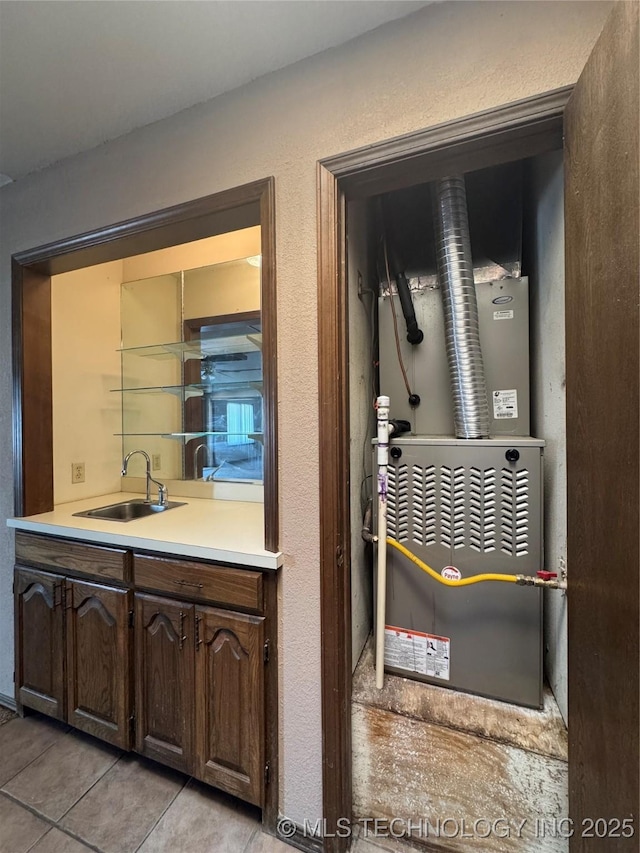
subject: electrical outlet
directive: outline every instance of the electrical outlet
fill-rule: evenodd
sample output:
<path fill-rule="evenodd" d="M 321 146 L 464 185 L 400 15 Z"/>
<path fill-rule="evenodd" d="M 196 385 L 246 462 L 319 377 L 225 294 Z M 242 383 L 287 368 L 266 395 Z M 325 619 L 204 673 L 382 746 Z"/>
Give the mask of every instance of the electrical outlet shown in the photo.
<path fill-rule="evenodd" d="M 152 470 L 157 471 L 161 469 L 161 454 L 152 454 Z"/>
<path fill-rule="evenodd" d="M 81 483 L 85 482 L 85 462 L 77 462 L 72 464 L 71 482 L 75 484 L 76 483 Z"/>

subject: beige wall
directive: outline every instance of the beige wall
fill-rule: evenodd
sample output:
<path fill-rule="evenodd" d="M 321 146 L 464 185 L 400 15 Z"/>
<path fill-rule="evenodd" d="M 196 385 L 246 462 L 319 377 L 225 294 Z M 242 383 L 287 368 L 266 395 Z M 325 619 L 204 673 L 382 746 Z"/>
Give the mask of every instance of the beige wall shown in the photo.
<path fill-rule="evenodd" d="M 121 441 L 115 434 L 120 432 L 120 395 L 112 393 L 120 384 L 120 289 L 122 261 L 110 263 L 52 277 L 52 367 L 53 389 L 54 502 L 63 503 L 120 490 Z M 85 482 L 77 485 L 71 482 L 71 462 L 85 462 Z"/>
<path fill-rule="evenodd" d="M 185 273 L 184 302 L 184 313 L 185 319 L 247 312 L 260 310 L 260 269 L 249 264 L 244 260 L 219 265 L 214 268 L 192 270 Z"/>
<path fill-rule="evenodd" d="M 182 245 L 131 257 L 124 260 L 123 267 L 123 281 L 132 281 L 187 269 L 191 269 L 257 255 L 261 253 L 260 226 L 255 226 L 226 234 L 218 235 Z"/>
<path fill-rule="evenodd" d="M 280 703 L 282 810 L 298 822 L 321 814 L 321 727 L 318 490 L 316 160 L 328 156 L 575 82 L 600 31 L 610 4 L 561 2 L 447 2 L 431 6 L 340 47 L 258 80 L 242 88 L 75 157 L 0 190 L 3 227 L 0 261 L 0 353 L 5 364 L 10 363 L 10 255 L 16 252 L 272 175 L 276 183 L 278 299 L 280 538 L 284 559 L 280 588 Z M 11 536 L 5 531 L 1 544 L 1 647 L 0 693 L 12 694 Z M 7 371 L 0 379 L 0 452 L 1 512 L 11 514 L 12 447 L 10 437 L 11 382 Z"/>

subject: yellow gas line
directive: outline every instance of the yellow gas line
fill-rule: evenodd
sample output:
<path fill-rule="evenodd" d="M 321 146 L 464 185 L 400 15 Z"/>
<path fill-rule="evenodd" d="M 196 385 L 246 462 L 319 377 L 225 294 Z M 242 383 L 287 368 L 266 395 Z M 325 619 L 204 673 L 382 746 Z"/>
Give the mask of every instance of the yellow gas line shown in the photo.
<path fill-rule="evenodd" d="M 486 573 L 456 580 L 445 578 L 416 556 L 404 546 L 392 538 L 387 538 L 386 543 L 401 553 L 413 563 L 439 583 L 452 587 L 461 587 L 488 581 L 514 583 L 520 585 L 533 586 L 560 589 L 566 589 L 566 581 L 548 580 L 533 576 L 492 573 Z"/>

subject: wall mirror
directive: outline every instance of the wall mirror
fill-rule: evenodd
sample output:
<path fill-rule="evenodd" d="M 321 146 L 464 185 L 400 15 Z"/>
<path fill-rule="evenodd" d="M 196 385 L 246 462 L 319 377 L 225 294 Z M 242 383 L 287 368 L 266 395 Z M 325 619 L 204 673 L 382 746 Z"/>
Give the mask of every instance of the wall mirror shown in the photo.
<path fill-rule="evenodd" d="M 122 398 L 122 455 L 143 446 L 151 456 L 154 472 L 162 479 L 208 484 L 200 489 L 201 496 L 212 496 L 211 483 L 232 483 L 261 487 L 264 473 L 263 450 L 263 393 L 260 255 L 189 269 L 184 269 L 123 282 L 121 286 L 121 386 L 115 390 Z M 132 459 L 130 477 L 144 476 L 142 457 Z"/>

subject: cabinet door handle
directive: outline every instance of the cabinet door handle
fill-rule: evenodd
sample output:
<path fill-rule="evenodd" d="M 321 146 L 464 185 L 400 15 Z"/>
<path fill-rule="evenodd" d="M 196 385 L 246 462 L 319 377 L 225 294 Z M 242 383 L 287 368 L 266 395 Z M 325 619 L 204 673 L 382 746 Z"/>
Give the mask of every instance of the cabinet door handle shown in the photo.
<path fill-rule="evenodd" d="M 180 614 L 179 641 L 179 648 L 182 652 L 184 642 L 187 638 L 184 632 L 184 628 L 185 614 L 181 610 Z"/>
<path fill-rule="evenodd" d="M 200 626 L 201 616 L 196 615 L 195 620 L 195 643 L 196 651 L 198 651 L 202 641 L 200 637 Z"/>
<path fill-rule="evenodd" d="M 53 587 L 53 605 L 54 609 L 58 607 L 63 605 L 63 597 L 64 581 L 59 582 L 54 582 Z"/>
<path fill-rule="evenodd" d="M 193 587 L 199 589 L 203 589 L 203 584 L 199 583 L 189 582 L 181 579 L 179 580 L 174 580 L 174 583 L 181 586 L 186 586 Z"/>

